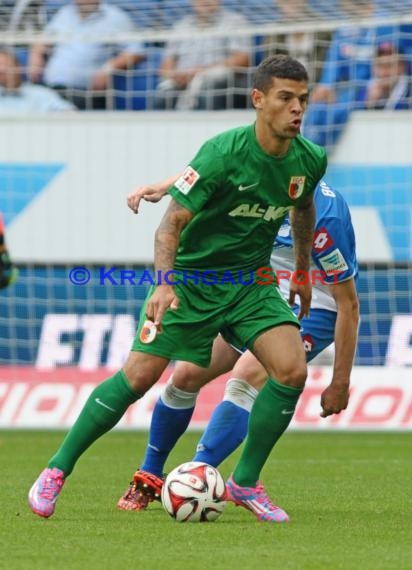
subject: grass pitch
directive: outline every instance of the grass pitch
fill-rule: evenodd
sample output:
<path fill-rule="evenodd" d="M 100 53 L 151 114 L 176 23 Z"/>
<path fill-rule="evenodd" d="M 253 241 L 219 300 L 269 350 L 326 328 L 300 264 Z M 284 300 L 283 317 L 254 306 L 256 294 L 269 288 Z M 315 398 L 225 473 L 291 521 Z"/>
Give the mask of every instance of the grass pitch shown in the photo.
<path fill-rule="evenodd" d="M 0 431 L 1 476 L 0 497 L 0 568 L 7 570 L 131 570 L 135 568 L 150 570 L 254 570 L 258 568 L 305 570 L 401 570 L 412 569 L 412 509 L 411 505 L 412 433 L 288 433 L 283 437 L 264 469 L 263 478 L 269 494 L 290 513 L 292 521 L 286 525 L 260 523 L 247 511 L 229 503 L 219 521 L 211 523 L 175 523 L 157 502 L 144 513 L 122 512 L 114 508 L 143 454 L 146 433 L 116 432 L 106 435 L 85 453 L 62 491 L 55 514 L 49 521 L 33 515 L 26 505 L 27 492 L 38 473 L 59 444 L 63 434 L 58 432 Z M 199 434 L 189 433 L 183 437 L 167 464 L 168 470 L 191 458 Z M 238 454 L 234 455 L 219 468 L 226 478 L 235 464 Z"/>

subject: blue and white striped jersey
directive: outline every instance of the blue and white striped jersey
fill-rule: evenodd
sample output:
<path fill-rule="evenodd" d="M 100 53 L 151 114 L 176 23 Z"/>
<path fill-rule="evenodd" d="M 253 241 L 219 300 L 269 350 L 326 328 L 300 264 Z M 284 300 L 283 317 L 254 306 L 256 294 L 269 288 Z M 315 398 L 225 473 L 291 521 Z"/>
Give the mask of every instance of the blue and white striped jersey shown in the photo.
<path fill-rule="evenodd" d="M 316 221 L 314 237 L 312 248 L 312 261 L 310 271 L 310 276 L 313 288 L 311 307 L 336 311 L 336 304 L 327 285 L 347 280 L 354 277 L 357 282 L 358 268 L 356 256 L 356 247 L 354 231 L 348 206 L 342 195 L 328 186 L 328 184 L 322 179 L 315 190 L 314 199 L 316 210 Z M 287 298 L 289 294 L 289 279 L 282 278 L 281 270 L 293 272 L 295 267 L 293 248 L 293 242 L 289 217 L 286 217 L 278 233 L 271 258 L 271 263 L 279 278 L 279 284 L 282 294 Z"/>

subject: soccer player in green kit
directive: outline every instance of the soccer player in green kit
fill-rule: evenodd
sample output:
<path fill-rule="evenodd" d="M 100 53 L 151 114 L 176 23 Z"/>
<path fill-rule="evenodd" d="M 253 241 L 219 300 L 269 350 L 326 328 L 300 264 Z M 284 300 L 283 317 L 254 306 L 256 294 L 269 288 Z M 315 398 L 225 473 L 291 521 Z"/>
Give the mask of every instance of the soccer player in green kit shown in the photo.
<path fill-rule="evenodd" d="M 91 444 L 117 424 L 129 406 L 155 384 L 171 359 L 192 362 L 203 367 L 208 366 L 214 339 L 220 332 L 231 345 L 248 347 L 266 369 L 270 377 L 260 392 L 251 412 L 248 435 L 242 456 L 228 482 L 230 499 L 250 510 L 262 521 L 283 522 L 288 520 L 287 512 L 272 503 L 258 479 L 262 468 L 273 447 L 289 424 L 307 376 L 306 359 L 299 331 L 299 321 L 274 285 L 267 285 L 271 278 L 262 278 L 262 266 L 269 273 L 273 241 L 286 213 L 290 210 L 297 272 L 303 278 L 292 283 L 290 298 L 292 305 L 296 294 L 300 296 L 300 318 L 308 313 L 311 299 L 311 288 L 308 278 L 315 215 L 312 193 L 326 169 L 326 155 L 324 150 L 299 135 L 300 128 L 308 100 L 308 77 L 305 68 L 297 61 L 287 56 L 277 55 L 265 59 L 256 70 L 251 96 L 256 112 L 256 124 L 227 131 L 207 141 L 168 193 L 173 198 L 156 232 L 155 241 L 155 268 L 159 283 L 148 292 L 133 347 L 123 368 L 94 389 L 74 425 L 29 492 L 29 505 L 34 513 L 47 518 L 53 514 L 57 498 L 67 477 L 82 454 Z M 253 283 L 248 284 L 251 271 L 254 276 Z"/>

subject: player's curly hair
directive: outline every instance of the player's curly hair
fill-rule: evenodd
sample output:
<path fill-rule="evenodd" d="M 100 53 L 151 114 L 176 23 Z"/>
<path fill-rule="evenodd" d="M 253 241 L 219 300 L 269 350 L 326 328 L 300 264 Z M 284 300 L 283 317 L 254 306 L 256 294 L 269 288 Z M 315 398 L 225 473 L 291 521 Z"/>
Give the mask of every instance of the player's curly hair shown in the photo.
<path fill-rule="evenodd" d="M 272 85 L 272 81 L 273 77 L 295 80 L 296 81 L 309 81 L 307 70 L 299 61 L 287 55 L 281 54 L 267 56 L 258 66 L 253 77 L 252 87 L 260 91 L 265 92 L 269 90 Z"/>

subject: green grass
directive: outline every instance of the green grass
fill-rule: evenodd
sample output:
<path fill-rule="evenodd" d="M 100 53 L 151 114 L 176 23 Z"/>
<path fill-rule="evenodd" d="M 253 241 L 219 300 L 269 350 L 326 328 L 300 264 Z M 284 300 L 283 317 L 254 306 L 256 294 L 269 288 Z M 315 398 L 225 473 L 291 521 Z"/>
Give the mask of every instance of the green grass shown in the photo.
<path fill-rule="evenodd" d="M 163 510 L 158 502 L 144 513 L 117 512 L 115 505 L 142 455 L 146 439 L 145 433 L 117 432 L 106 435 L 83 456 L 62 492 L 55 515 L 49 521 L 33 516 L 26 504 L 27 490 L 61 440 L 63 434 L 56 432 L 0 431 L 1 478 L 0 568 L 10 570 L 120 570 L 127 569 L 250 570 L 258 568 L 309 570 L 400 570 L 412 568 L 411 502 L 412 434 L 356 433 L 289 433 L 283 437 L 264 469 L 263 479 L 271 496 L 289 512 L 293 521 L 285 526 L 259 522 L 248 512 L 229 503 L 219 521 L 204 524 L 176 523 Z M 180 442 L 167 465 L 168 470 L 190 458 L 199 434 L 189 432 Z M 236 453 L 220 467 L 222 474 L 227 477 L 238 458 Z"/>

